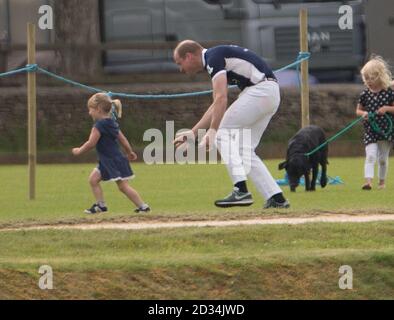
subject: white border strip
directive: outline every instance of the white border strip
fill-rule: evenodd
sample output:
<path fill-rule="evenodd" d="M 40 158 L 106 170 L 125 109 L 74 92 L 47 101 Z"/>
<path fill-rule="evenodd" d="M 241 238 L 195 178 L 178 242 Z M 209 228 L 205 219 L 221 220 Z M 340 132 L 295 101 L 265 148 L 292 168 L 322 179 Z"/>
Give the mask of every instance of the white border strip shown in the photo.
<path fill-rule="evenodd" d="M 381 215 L 338 215 L 322 216 L 299 218 L 277 218 L 240 220 L 218 221 L 188 221 L 166 222 L 159 222 L 155 221 L 149 222 L 117 223 L 103 223 L 89 224 L 67 225 L 38 226 L 4 229 L 0 229 L 0 232 L 5 231 L 47 230 L 100 230 L 104 229 L 123 230 L 139 230 L 150 229 L 173 228 L 198 227 L 224 227 L 250 225 L 294 225 L 312 223 L 359 223 L 385 221 L 394 221 L 394 214 L 383 214 Z"/>

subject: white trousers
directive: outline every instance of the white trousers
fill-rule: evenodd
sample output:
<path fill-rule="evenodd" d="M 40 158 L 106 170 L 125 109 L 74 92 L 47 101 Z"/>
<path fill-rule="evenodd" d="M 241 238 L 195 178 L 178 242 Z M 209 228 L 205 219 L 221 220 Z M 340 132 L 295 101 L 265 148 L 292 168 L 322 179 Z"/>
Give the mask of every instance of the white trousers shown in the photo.
<path fill-rule="evenodd" d="M 374 176 L 374 168 L 377 160 L 378 162 L 378 176 L 380 180 L 384 180 L 386 178 L 388 169 L 388 164 L 389 154 L 392 147 L 392 142 L 383 140 L 376 143 L 372 143 L 368 144 L 365 148 L 366 152 L 366 157 L 364 170 L 364 174 L 365 178 L 370 178 L 371 180 Z"/>
<path fill-rule="evenodd" d="M 216 145 L 226 166 L 234 184 L 241 181 L 247 180 L 247 176 L 252 180 L 260 194 L 266 199 L 282 191 L 260 158 L 256 155 L 255 150 L 269 122 L 278 109 L 280 101 L 279 85 L 273 81 L 264 81 L 254 86 L 246 88 L 242 91 L 238 98 L 226 111 L 220 125 L 216 138 Z"/>

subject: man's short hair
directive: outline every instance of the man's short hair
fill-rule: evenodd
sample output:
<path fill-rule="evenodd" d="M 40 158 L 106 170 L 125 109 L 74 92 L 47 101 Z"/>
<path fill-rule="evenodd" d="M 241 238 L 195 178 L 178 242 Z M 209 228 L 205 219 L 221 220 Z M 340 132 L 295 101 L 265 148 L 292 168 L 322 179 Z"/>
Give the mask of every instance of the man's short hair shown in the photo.
<path fill-rule="evenodd" d="M 181 42 L 180 42 L 174 50 L 174 52 L 176 52 L 180 58 L 184 59 L 187 53 L 192 53 L 194 54 L 204 49 L 198 42 L 191 40 L 185 40 Z"/>

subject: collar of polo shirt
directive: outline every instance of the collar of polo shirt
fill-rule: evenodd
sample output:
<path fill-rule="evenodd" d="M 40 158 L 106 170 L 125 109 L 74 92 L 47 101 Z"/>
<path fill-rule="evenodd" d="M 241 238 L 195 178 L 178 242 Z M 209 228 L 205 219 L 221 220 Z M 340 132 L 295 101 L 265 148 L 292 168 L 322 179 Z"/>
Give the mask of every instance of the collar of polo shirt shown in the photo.
<path fill-rule="evenodd" d="M 205 57 L 205 53 L 207 50 L 208 49 L 203 49 L 202 52 L 202 62 L 204 69 L 206 65 Z"/>

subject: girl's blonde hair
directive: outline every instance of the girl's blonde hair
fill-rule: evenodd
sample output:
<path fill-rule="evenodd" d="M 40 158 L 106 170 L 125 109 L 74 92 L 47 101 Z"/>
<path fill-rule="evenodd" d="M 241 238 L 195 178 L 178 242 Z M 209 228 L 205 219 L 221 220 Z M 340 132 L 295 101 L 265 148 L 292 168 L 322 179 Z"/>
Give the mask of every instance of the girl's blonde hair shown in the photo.
<path fill-rule="evenodd" d="M 113 106 L 117 117 L 121 119 L 122 113 L 122 105 L 120 100 L 116 99 L 117 100 L 112 100 L 107 93 L 95 93 L 88 101 L 88 108 L 99 109 L 105 113 L 110 113 Z"/>
<path fill-rule="evenodd" d="M 112 100 L 112 104 L 114 107 L 117 118 L 121 118 L 122 116 L 122 104 L 120 100 L 118 99 L 114 99 L 116 100 Z"/>
<path fill-rule="evenodd" d="M 392 74 L 390 68 L 388 64 L 382 57 L 378 56 L 372 56 L 372 58 L 365 64 L 361 70 L 361 73 L 364 83 L 366 83 L 366 79 L 370 79 L 372 82 L 381 84 L 385 89 L 390 88 L 392 81 Z"/>

